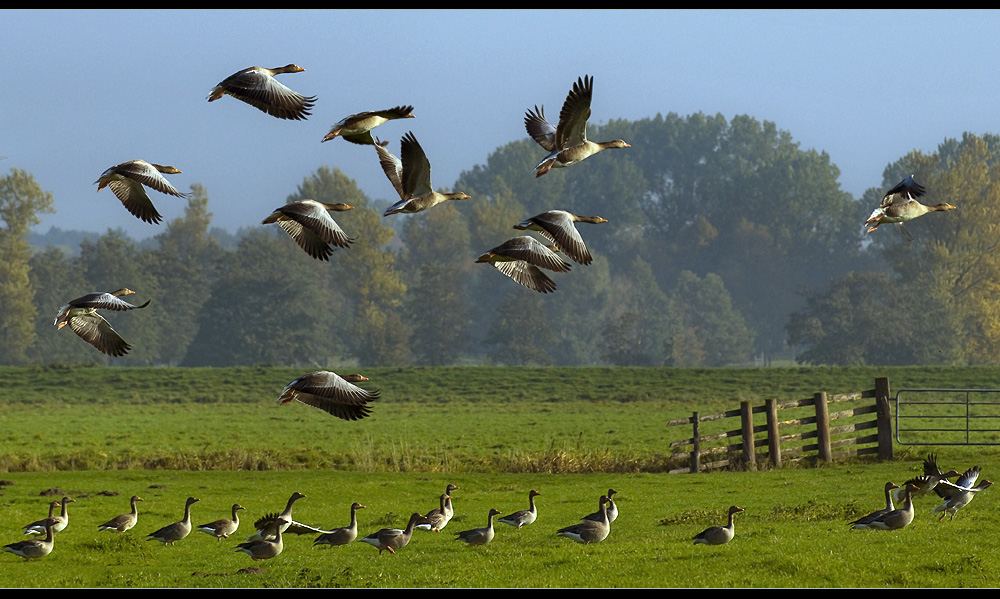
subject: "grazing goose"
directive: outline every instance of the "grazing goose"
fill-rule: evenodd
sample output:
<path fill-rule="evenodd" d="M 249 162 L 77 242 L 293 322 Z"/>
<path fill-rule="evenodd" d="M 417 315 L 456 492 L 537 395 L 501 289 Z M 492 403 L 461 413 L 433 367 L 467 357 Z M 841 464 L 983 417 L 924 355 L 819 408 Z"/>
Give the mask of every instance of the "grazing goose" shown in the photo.
<path fill-rule="evenodd" d="M 494 537 L 495 533 L 493 523 L 493 517 L 501 513 L 495 509 L 490 509 L 488 513 L 488 525 L 484 528 L 479 528 L 463 531 L 456 533 L 456 540 L 461 540 L 470 545 L 484 545 L 489 543 Z"/>
<path fill-rule="evenodd" d="M 894 493 L 894 498 L 897 502 L 901 500 L 903 489 L 907 484 L 912 484 L 915 488 L 911 493 L 911 497 L 917 497 L 929 493 L 935 489 L 939 482 L 952 478 L 959 477 L 960 473 L 953 469 L 946 473 L 941 471 L 937 465 L 935 454 L 931 454 L 923 461 L 923 476 L 916 477 L 909 480 L 904 483 L 903 487 L 898 487 Z"/>
<path fill-rule="evenodd" d="M 395 157 L 386 148 L 388 142 L 375 141 L 375 147 L 383 170 L 401 199 L 384 212 L 384 216 L 400 213 L 413 213 L 426 210 L 444 201 L 469 199 L 469 195 L 461 192 L 443 193 L 435 191 L 431 183 L 431 169 L 429 161 L 411 131 L 402 136 L 400 158 Z"/>
<path fill-rule="evenodd" d="M 55 523 L 53 519 L 46 519 L 43 525 L 46 536 L 42 539 L 29 539 L 5 545 L 3 550 L 22 557 L 28 561 L 46 556 L 52 551 L 54 543 L 54 532 L 53 528 Z"/>
<path fill-rule="evenodd" d="M 868 227 L 866 232 L 870 233 L 883 224 L 901 224 L 928 213 L 928 212 L 954 210 L 955 206 L 945 203 L 927 206 L 915 199 L 925 195 L 926 189 L 914 181 L 913 175 L 909 175 L 885 194 L 880 206 L 873 211 L 865 223 Z"/>
<path fill-rule="evenodd" d="M 179 174 L 183 172 L 172 166 L 164 166 L 137 159 L 108 168 L 95 183 L 98 184 L 98 192 L 107 186 L 132 215 L 147 223 L 156 224 L 161 223 L 162 217 L 157 211 L 147 193 L 145 187 L 153 189 L 161 193 L 187 199 L 188 194 L 179 192 L 162 174 Z"/>
<path fill-rule="evenodd" d="M 584 520 L 577 524 L 563 528 L 557 531 L 557 535 L 572 539 L 578 543 L 587 544 L 603 541 L 607 537 L 610 532 L 610 523 L 607 517 L 606 506 L 609 500 L 607 496 L 602 495 L 599 502 L 599 512 L 602 516 L 601 520 L 597 521 L 589 520 Z"/>
<path fill-rule="evenodd" d="M 316 529 L 311 529 L 307 531 L 299 527 L 305 526 L 295 522 L 292 518 L 292 509 L 295 502 L 300 499 L 307 497 L 303 494 L 298 492 L 294 492 L 287 501 L 285 509 L 279 514 L 267 514 L 258 519 L 254 524 L 256 532 L 246 539 L 252 541 L 272 537 L 274 533 L 270 527 L 278 520 L 282 520 L 285 522 L 280 525 L 281 532 L 294 532 L 297 534 L 305 534 L 308 532 L 315 532 Z M 293 527 L 296 528 L 292 531 L 288 530 Z"/>
<path fill-rule="evenodd" d="M 502 273 L 523 286 L 541 293 L 547 293 L 556 290 L 556 285 L 539 267 L 558 272 L 568 272 L 571 268 L 570 263 L 555 253 L 552 249 L 530 236 L 520 236 L 511 239 L 485 253 L 476 260 L 477 263 L 489 263 Z"/>
<path fill-rule="evenodd" d="M 529 500 L 529 508 L 524 510 L 520 510 L 506 516 L 497 519 L 498 521 L 515 527 L 519 529 L 525 525 L 534 523 L 537 517 L 537 508 L 534 501 L 534 497 L 541 495 L 538 491 L 532 490 L 528 494 Z"/>
<path fill-rule="evenodd" d="M 593 91 L 593 77 L 583 76 L 574 84 L 563 105 L 557 126 L 553 127 L 544 117 L 544 107 L 527 111 L 524 121 L 527 132 L 537 143 L 551 153 L 535 167 L 536 178 L 545 174 L 552 168 L 568 167 L 606 149 L 627 148 L 629 144 L 620 139 L 597 143 L 588 140 L 586 132 L 587 122 L 591 114 L 591 103 Z"/>
<path fill-rule="evenodd" d="M 220 542 L 222 538 L 227 538 L 238 530 L 239 524 L 239 520 L 238 511 L 246 509 L 238 504 L 233 504 L 232 509 L 232 515 L 231 519 L 220 519 L 210 523 L 198 526 L 197 529 L 210 535 L 216 537 Z"/>
<path fill-rule="evenodd" d="M 371 134 L 371 130 L 391 120 L 416 117 L 412 114 L 413 106 L 398 106 L 387 110 L 361 112 L 346 117 L 333 126 L 321 141 L 325 142 L 340 137 L 351 143 L 362 145 L 374 145 L 375 142 Z"/>
<path fill-rule="evenodd" d="M 156 531 L 149 534 L 147 540 L 155 540 L 163 543 L 165 545 L 174 545 L 175 542 L 183 539 L 189 534 L 192 528 L 191 519 L 191 506 L 200 500 L 190 496 L 186 501 L 183 519 L 163 527 Z"/>
<path fill-rule="evenodd" d="M 900 487 L 890 481 L 885 484 L 885 495 L 886 507 L 871 513 L 856 520 L 850 523 L 851 529 L 868 529 L 871 522 L 895 509 L 893 502 L 893 490 L 898 489 Z"/>
<path fill-rule="evenodd" d="M 350 421 L 362 419 L 370 415 L 371 411 L 367 404 L 380 396 L 380 390 L 369 391 L 354 385 L 355 382 L 367 381 L 367 378 L 359 374 L 341 376 L 329 371 L 316 371 L 293 380 L 285 387 L 278 400 L 281 406 L 294 400 L 319 409 L 339 418 Z"/>
<path fill-rule="evenodd" d="M 96 310 L 101 309 L 120 311 L 143 308 L 149 304 L 150 300 L 137 306 L 124 301 L 121 296 L 133 294 L 132 290 L 125 288 L 111 292 L 94 292 L 73 300 L 60 308 L 53 324 L 59 329 L 67 325 L 81 338 L 105 354 L 118 357 L 128 353 L 131 347 Z"/>
<path fill-rule="evenodd" d="M 735 536 L 734 515 L 745 510 L 735 505 L 729 508 L 728 515 L 728 522 L 726 526 L 716 526 L 708 528 L 694 537 L 693 538 L 695 544 L 718 545 L 728 543 Z"/>
<path fill-rule="evenodd" d="M 980 474 L 980 469 L 977 465 L 965 471 L 955 483 L 945 480 L 940 481 L 934 489 L 937 494 L 946 501 L 933 509 L 933 513 L 941 513 L 939 520 L 943 520 L 946 515 L 950 515 L 949 520 L 953 520 L 957 511 L 973 500 L 975 494 L 990 487 L 993 483 L 989 480 L 985 480 L 977 485 L 976 482 Z"/>
<path fill-rule="evenodd" d="M 280 518 L 269 525 L 270 533 L 268 537 L 244 542 L 237 545 L 236 551 L 246 553 L 255 561 L 267 559 L 271 559 L 278 556 L 283 551 L 282 527 L 288 525 L 288 521 Z"/>
<path fill-rule="evenodd" d="M 294 64 L 290 64 L 283 67 L 275 68 L 249 67 L 230 76 L 221 82 L 213 89 L 208 98 L 209 102 L 217 100 L 228 94 L 272 116 L 283 119 L 302 120 L 307 118 L 316 100 L 316 96 L 307 97 L 295 92 L 274 78 L 278 74 L 303 72 L 304 69 Z"/>
<path fill-rule="evenodd" d="M 131 512 L 114 517 L 105 523 L 98 526 L 100 531 L 111 530 L 119 532 L 124 532 L 134 527 L 137 522 L 138 511 L 137 506 L 137 501 L 144 501 L 141 497 L 133 495 L 130 500 Z"/>
<path fill-rule="evenodd" d="M 618 491 L 609 488 L 607 495 L 608 499 L 608 504 L 606 508 L 607 518 L 610 523 L 614 522 L 618 515 L 618 509 L 614 501 L 613 497 Z M 600 521 L 602 518 L 600 511 L 589 514 L 583 518 L 583 520 Z"/>
<path fill-rule="evenodd" d="M 445 527 L 452 517 L 445 513 L 446 502 L 450 499 L 450 495 L 442 494 L 440 497 L 440 509 L 432 510 L 422 517 L 416 524 L 416 528 L 424 530 L 428 530 L 438 532 Z"/>
<path fill-rule="evenodd" d="M 911 493 L 916 489 L 915 485 L 907 484 L 903 484 L 903 506 L 887 512 L 875 518 L 866 525 L 869 529 L 889 530 L 899 530 L 906 527 L 911 523 L 914 516 Z"/>
<path fill-rule="evenodd" d="M 333 246 L 344 248 L 349 248 L 354 239 L 349 237 L 330 215 L 328 211 L 343 211 L 352 210 L 353 206 L 343 203 L 323 203 L 309 199 L 292 202 L 274 210 L 261 224 L 277 223 L 311 258 L 328 261 L 334 250 Z"/>
<path fill-rule="evenodd" d="M 406 546 L 410 540 L 417 521 L 423 517 L 418 513 L 413 513 L 411 516 L 405 529 L 384 528 L 362 538 L 358 542 L 364 542 L 376 547 L 379 551 L 380 556 L 385 549 L 393 554 L 398 550 Z"/>
<path fill-rule="evenodd" d="M 586 266 L 592 262 L 592 257 L 574 223 L 579 222 L 598 224 L 608 222 L 604 218 L 597 216 L 579 216 L 563 210 L 551 210 L 530 218 L 514 226 L 515 229 L 537 231 L 555 244 L 559 249 L 573 260 Z"/>
<path fill-rule="evenodd" d="M 68 525 L 68 503 L 76 501 L 69 497 L 63 497 L 61 502 L 53 502 L 50 505 L 50 514 L 48 518 L 31 523 L 25 527 L 25 534 L 46 534 L 45 528 L 47 520 L 53 520 L 52 528 L 54 533 L 58 533 L 65 529 Z M 53 504 L 57 507 L 61 507 L 61 513 L 57 515 L 53 515 Z"/>
<path fill-rule="evenodd" d="M 339 528 L 323 533 L 315 540 L 313 545 L 326 545 L 337 546 L 346 545 L 356 540 L 357 536 L 357 510 L 366 508 L 361 504 L 356 502 L 351 505 L 351 517 L 349 526 Z"/>

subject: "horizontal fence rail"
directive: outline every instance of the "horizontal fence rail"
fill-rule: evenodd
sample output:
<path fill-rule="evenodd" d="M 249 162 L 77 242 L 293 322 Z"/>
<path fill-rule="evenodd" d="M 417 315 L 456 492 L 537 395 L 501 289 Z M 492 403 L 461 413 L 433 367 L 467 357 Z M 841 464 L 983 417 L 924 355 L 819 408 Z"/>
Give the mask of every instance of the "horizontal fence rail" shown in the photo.
<path fill-rule="evenodd" d="M 895 397 L 896 441 L 902 445 L 1000 445 L 1000 389 L 969 389 L 916 388 L 899 390 Z"/>

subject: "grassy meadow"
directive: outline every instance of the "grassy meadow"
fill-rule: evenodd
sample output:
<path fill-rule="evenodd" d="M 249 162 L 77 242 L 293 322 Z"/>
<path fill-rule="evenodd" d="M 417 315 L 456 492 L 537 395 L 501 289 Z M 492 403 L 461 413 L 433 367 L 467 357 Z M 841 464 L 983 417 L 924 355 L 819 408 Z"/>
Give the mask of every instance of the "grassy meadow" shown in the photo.
<path fill-rule="evenodd" d="M 876 376 L 889 376 L 893 390 L 908 387 L 1000 388 L 1000 368 L 901 368 L 879 369 L 795 368 L 686 370 L 627 368 L 374 368 L 363 372 L 382 393 L 371 418 L 347 423 L 298 403 L 277 407 L 276 396 L 301 370 L 264 367 L 221 369 L 38 367 L 0 368 L 0 514 L 0 544 L 22 540 L 22 525 L 45 516 L 48 502 L 69 494 L 70 527 L 57 535 L 53 554 L 31 563 L 8 553 L 0 554 L 0 585 L 7 587 L 903 587 L 997 586 L 1000 577 L 993 534 L 998 524 L 996 489 L 987 490 L 949 522 L 930 514 L 937 498 L 919 498 L 914 522 L 902 532 L 850 531 L 846 522 L 883 506 L 883 483 L 918 475 L 923 454 L 935 450 L 944 468 L 980 465 L 986 478 L 1000 477 L 1000 452 L 990 446 L 897 446 L 895 461 L 880 463 L 861 459 L 830 466 L 795 465 L 777 470 L 669 475 L 665 421 L 735 408 L 740 400 L 801 399 L 820 391 L 839 393 L 870 388 Z M 455 483 L 456 516 L 441 533 L 417 531 L 411 543 L 394 557 L 357 542 L 345 547 L 312 547 L 312 538 L 290 536 L 280 557 L 259 563 L 234 550 L 261 514 L 280 511 L 293 490 L 307 495 L 295 505 L 295 520 L 327 528 L 346 525 L 353 500 L 368 506 L 358 514 L 361 535 L 386 526 L 403 526 L 410 512 L 431 510 L 448 483 Z M 219 541 L 197 531 L 171 548 L 144 539 L 149 532 L 181 518 L 185 497 L 198 496 L 192 519 L 196 525 L 227 516 L 234 501 L 246 506 L 236 537 Z M 597 497 L 613 486 L 621 513 L 605 542 L 583 547 L 553 533 L 597 508 Z M 520 531 L 498 523 L 496 539 L 484 548 L 453 541 L 455 531 L 483 526 L 490 507 L 508 512 L 527 507 L 527 492 L 540 490 L 538 522 Z M 708 526 L 722 524 L 730 504 L 741 505 L 735 541 L 720 547 L 694 546 L 690 538 Z M 143 496 L 138 527 L 121 535 L 97 531 L 97 525 L 127 509 L 131 494 Z"/>

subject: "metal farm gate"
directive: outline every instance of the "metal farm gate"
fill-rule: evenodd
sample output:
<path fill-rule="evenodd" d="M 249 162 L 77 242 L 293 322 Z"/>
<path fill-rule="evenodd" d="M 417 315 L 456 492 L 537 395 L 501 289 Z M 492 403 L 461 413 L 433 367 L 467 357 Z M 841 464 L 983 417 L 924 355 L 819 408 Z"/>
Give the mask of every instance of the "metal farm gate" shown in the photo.
<path fill-rule="evenodd" d="M 929 389 L 900 389 L 895 396 L 895 434 L 897 443 L 905 445 L 1000 445 L 1000 389 Z"/>

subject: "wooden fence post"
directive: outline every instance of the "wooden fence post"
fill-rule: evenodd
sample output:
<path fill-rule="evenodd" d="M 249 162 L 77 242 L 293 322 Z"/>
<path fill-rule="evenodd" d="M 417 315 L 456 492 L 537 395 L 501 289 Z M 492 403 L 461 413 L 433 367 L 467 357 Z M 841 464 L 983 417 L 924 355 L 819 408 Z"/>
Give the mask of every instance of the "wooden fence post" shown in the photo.
<path fill-rule="evenodd" d="M 828 462 L 832 462 L 832 455 L 829 425 L 829 415 L 827 403 L 827 394 L 824 392 L 817 392 L 814 397 L 816 418 L 816 426 L 818 450 L 818 457 L 821 461 Z"/>
<path fill-rule="evenodd" d="M 777 414 L 777 401 L 773 398 L 765 400 L 766 414 L 766 422 L 768 441 L 769 455 L 770 461 L 773 467 L 777 468 L 781 467 L 780 441 Z"/>
<path fill-rule="evenodd" d="M 890 400 L 890 390 L 888 377 L 875 378 L 875 396 L 877 427 L 878 448 L 877 448 L 879 459 L 884 460 L 892 460 L 894 455 L 893 445 Z"/>
<path fill-rule="evenodd" d="M 743 460 L 745 467 L 751 470 L 756 470 L 756 458 L 754 432 L 752 410 L 749 401 L 743 400 L 740 405 L 741 421 L 741 429 Z"/>
<path fill-rule="evenodd" d="M 690 473 L 698 473 L 700 468 L 700 432 L 699 413 L 694 411 L 692 416 L 693 430 L 693 444 L 690 461 Z"/>

